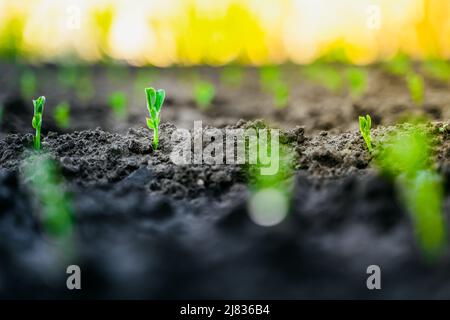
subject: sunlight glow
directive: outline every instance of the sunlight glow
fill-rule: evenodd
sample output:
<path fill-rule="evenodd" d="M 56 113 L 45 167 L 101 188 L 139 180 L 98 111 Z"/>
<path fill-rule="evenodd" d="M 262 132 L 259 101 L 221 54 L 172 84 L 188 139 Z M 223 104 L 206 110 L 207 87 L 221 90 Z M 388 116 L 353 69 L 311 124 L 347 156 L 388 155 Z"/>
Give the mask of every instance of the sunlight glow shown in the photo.
<path fill-rule="evenodd" d="M 450 0 L 222 0 L 218 1 L 196 0 L 161 0 L 141 1 L 109 0 L 0 0 L 0 56 L 20 56 L 32 61 L 50 61 L 67 57 L 78 57 L 83 60 L 94 61 L 108 57 L 137 65 L 152 64 L 160 66 L 202 64 L 221 65 L 234 61 L 256 65 L 287 62 L 308 63 L 321 56 L 342 53 L 351 63 L 364 64 L 391 57 L 400 51 L 418 59 L 429 57 L 450 58 Z"/>

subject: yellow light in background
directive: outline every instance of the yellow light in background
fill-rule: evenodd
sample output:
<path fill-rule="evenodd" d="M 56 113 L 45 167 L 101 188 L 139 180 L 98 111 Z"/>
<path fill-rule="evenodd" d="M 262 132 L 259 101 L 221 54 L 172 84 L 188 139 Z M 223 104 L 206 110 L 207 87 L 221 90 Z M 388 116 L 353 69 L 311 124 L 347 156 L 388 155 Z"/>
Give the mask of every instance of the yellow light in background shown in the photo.
<path fill-rule="evenodd" d="M 430 56 L 450 58 L 450 1 L 446 0 L 219 0 L 162 0 L 140 1 L 110 0 L 0 0 L 0 54 L 5 55 L 21 54 L 31 60 L 51 61 L 69 55 L 76 55 L 82 59 L 92 61 L 99 60 L 106 56 L 136 65 L 153 64 L 158 66 L 204 64 L 220 65 L 235 61 L 257 65 L 290 61 L 304 64 L 332 52 L 343 52 L 351 62 L 363 64 L 389 57 L 401 51 L 415 58 L 424 58 Z M 379 8 L 381 15 L 380 26 L 376 28 L 368 27 L 369 8 L 375 6 Z M 78 9 L 79 13 L 79 28 L 71 28 L 68 23 Z"/>

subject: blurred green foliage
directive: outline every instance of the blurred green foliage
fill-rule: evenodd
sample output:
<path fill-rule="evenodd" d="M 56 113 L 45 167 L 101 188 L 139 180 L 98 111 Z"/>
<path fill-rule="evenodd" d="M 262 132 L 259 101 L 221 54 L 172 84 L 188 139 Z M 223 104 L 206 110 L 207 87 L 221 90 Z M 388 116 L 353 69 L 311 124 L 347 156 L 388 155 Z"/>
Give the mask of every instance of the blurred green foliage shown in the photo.
<path fill-rule="evenodd" d="M 381 141 L 377 149 L 378 153 L 377 158 L 377 162 L 384 173 L 388 174 L 395 177 L 401 174 L 413 175 L 419 171 L 429 169 L 432 164 L 432 138 L 429 132 L 423 128 L 423 125 L 413 125 L 405 124 L 398 129 L 392 132 Z"/>
<path fill-rule="evenodd" d="M 139 97 L 142 93 L 142 88 L 145 88 L 156 82 L 157 79 L 159 74 L 158 70 L 154 68 L 141 68 L 143 69 L 138 69 L 136 75 L 134 83 L 134 94 Z"/>
<path fill-rule="evenodd" d="M 425 61 L 422 65 L 424 72 L 433 78 L 443 82 L 447 82 L 450 81 L 450 63 L 447 61 L 440 59 L 430 59 Z"/>
<path fill-rule="evenodd" d="M 34 154 L 25 161 L 24 173 L 25 179 L 29 184 L 33 193 L 41 206 L 41 211 L 40 220 L 46 233 L 51 236 L 64 238 L 70 235 L 73 227 L 73 209 L 70 197 L 66 190 L 60 174 L 54 162 L 48 158 L 46 154 Z"/>
<path fill-rule="evenodd" d="M 329 64 L 316 62 L 304 67 L 303 72 L 304 76 L 310 80 L 326 88 L 330 91 L 334 93 L 338 93 L 342 90 L 343 86 L 343 78 L 340 73 L 336 68 Z"/>
<path fill-rule="evenodd" d="M 388 134 L 378 145 L 377 150 L 376 163 L 383 173 L 395 179 L 399 185 L 403 201 L 410 212 L 414 223 L 418 241 L 426 256 L 432 258 L 442 251 L 446 244 L 446 231 L 443 213 L 443 180 L 434 169 L 433 162 L 433 135 L 422 125 L 404 125 L 398 129 Z"/>
<path fill-rule="evenodd" d="M 2 18 L 2 30 L 0 30 L 1 34 L 2 34 L 0 44 L 0 57 L 12 61 L 16 61 L 23 56 L 23 41 L 24 35 L 23 31 L 25 27 L 26 19 L 20 15 L 12 14 L 5 14 Z"/>
<path fill-rule="evenodd" d="M 274 107 L 281 109 L 288 106 L 290 90 L 288 84 L 283 80 L 280 68 L 276 66 L 265 66 L 260 68 L 260 81 L 262 89 L 273 96 Z"/>
<path fill-rule="evenodd" d="M 256 191 L 263 189 L 270 188 L 278 189 L 284 193 L 289 194 L 291 190 L 291 180 L 293 173 L 293 161 L 294 153 L 288 145 L 279 143 L 278 158 L 272 160 L 278 161 L 279 168 L 276 174 L 270 175 L 265 175 L 261 174 L 261 168 L 267 165 L 261 163 L 259 157 L 256 164 L 248 165 L 248 176 L 251 190 Z M 270 159 L 272 153 L 270 140 L 267 143 L 267 149 L 268 156 Z M 260 144 L 259 148 L 261 148 Z"/>
<path fill-rule="evenodd" d="M 392 59 L 384 63 L 385 70 L 394 75 L 405 79 L 409 92 L 411 99 L 413 103 L 419 106 L 423 105 L 425 93 L 425 83 L 423 77 L 418 73 L 414 69 L 413 64 L 409 57 L 403 54 L 398 54 Z"/>
<path fill-rule="evenodd" d="M 70 106 L 68 102 L 62 102 L 55 106 L 55 107 L 53 111 L 53 116 L 56 123 L 58 127 L 65 129 L 69 127 L 70 123 Z"/>
<path fill-rule="evenodd" d="M 388 72 L 394 75 L 399 76 L 406 76 L 413 69 L 412 67 L 412 63 L 409 57 L 403 54 L 397 54 L 395 57 L 388 61 L 385 61 L 383 64 L 384 69 Z"/>
<path fill-rule="evenodd" d="M 21 73 L 20 80 L 20 85 L 21 95 L 24 100 L 28 100 L 33 98 L 35 95 L 37 88 L 37 81 L 36 77 L 35 72 L 30 69 L 27 69 Z"/>
<path fill-rule="evenodd" d="M 249 214 L 251 218 L 256 224 L 267 227 L 276 225 L 282 221 L 288 214 L 291 203 L 292 195 L 294 184 L 294 170 L 293 165 L 294 151 L 289 145 L 276 143 L 272 146 L 273 133 L 270 131 L 269 137 L 265 144 L 261 139 L 262 132 L 258 131 L 259 138 L 258 143 L 258 157 L 254 156 L 252 157 L 257 160 L 256 164 L 247 164 L 248 179 L 251 192 L 248 203 Z M 271 172 L 263 172 L 269 165 L 272 169 L 277 166 L 278 170 Z M 261 162 L 261 151 L 267 155 L 267 159 L 264 155 L 265 160 Z M 273 150 L 274 146 L 279 150 Z"/>
<path fill-rule="evenodd" d="M 193 92 L 194 96 L 194 99 L 196 104 L 200 109 L 205 110 L 209 108 L 216 94 L 216 89 L 213 83 L 203 80 L 199 80 L 195 83 Z"/>
<path fill-rule="evenodd" d="M 272 88 L 274 84 L 275 83 L 281 80 L 281 72 L 279 67 L 271 65 L 267 66 L 264 66 L 259 69 L 259 73 L 260 81 L 262 89 L 266 92 L 271 92 Z"/>
<path fill-rule="evenodd" d="M 288 85 L 284 82 L 279 81 L 275 83 L 273 88 L 274 102 L 276 108 L 282 109 L 288 106 L 289 98 L 289 89 Z"/>
<path fill-rule="evenodd" d="M 346 70 L 346 77 L 350 94 L 354 98 L 359 98 L 364 95 L 367 89 L 368 85 L 368 74 L 366 70 L 361 68 L 353 67 L 348 67 Z"/>
<path fill-rule="evenodd" d="M 421 248 L 428 258 L 432 259 L 441 254 L 446 244 L 447 238 L 446 225 L 443 212 L 444 191 L 442 178 L 438 173 L 431 169 L 427 169 L 417 172 L 411 176 L 401 176 L 399 180 L 402 187 L 404 200 L 412 216 L 415 227 L 415 231 Z"/>
<path fill-rule="evenodd" d="M 108 80 L 111 85 L 120 85 L 123 83 L 124 79 L 128 79 L 130 76 L 129 68 L 126 66 L 118 65 L 110 63 L 106 64 L 106 76 Z M 142 91 L 142 86 L 141 89 Z"/>
<path fill-rule="evenodd" d="M 109 96 L 108 101 L 110 107 L 113 111 L 115 115 L 117 118 L 122 120 L 126 118 L 127 114 L 127 95 L 122 91 L 116 91 Z"/>
<path fill-rule="evenodd" d="M 77 87 L 77 83 L 80 76 L 80 73 L 77 66 L 75 65 L 65 65 L 60 68 L 58 73 L 57 76 L 58 81 L 62 86 L 64 88 L 70 90 L 68 89 L 73 89 Z"/>
<path fill-rule="evenodd" d="M 241 85 L 243 80 L 244 74 L 242 67 L 235 65 L 230 65 L 224 67 L 221 74 L 221 82 L 225 83 L 226 85 L 233 86 L 239 86 Z"/>
<path fill-rule="evenodd" d="M 411 72 L 407 74 L 406 79 L 411 99 L 415 104 L 419 106 L 423 105 L 424 100 L 424 96 L 425 86 L 423 78 L 421 75 L 414 72 Z"/>
<path fill-rule="evenodd" d="M 89 103 L 92 99 L 94 96 L 95 91 L 90 72 L 88 70 L 84 70 L 79 74 L 75 89 L 77 98 L 79 99 L 81 103 Z"/>

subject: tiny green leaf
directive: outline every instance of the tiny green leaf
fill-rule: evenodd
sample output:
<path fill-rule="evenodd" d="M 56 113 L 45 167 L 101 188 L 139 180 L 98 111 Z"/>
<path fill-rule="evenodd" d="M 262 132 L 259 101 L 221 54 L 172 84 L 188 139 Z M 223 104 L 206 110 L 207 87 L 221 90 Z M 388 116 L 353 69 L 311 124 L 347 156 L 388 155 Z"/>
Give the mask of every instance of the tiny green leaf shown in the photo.
<path fill-rule="evenodd" d="M 145 88 L 146 97 L 147 101 L 147 108 L 149 112 L 150 117 L 146 119 L 147 124 L 148 128 L 153 130 L 153 148 L 156 149 L 158 148 L 159 134 L 160 112 L 164 101 L 165 95 L 165 91 L 161 89 L 157 91 L 151 87 L 149 88 Z"/>
<path fill-rule="evenodd" d="M 155 109 L 156 107 L 157 112 L 160 112 L 160 110 L 164 101 L 165 97 L 165 91 L 162 89 L 161 89 L 157 91 L 156 94 Z"/>
<path fill-rule="evenodd" d="M 359 119 L 359 128 L 362 136 L 365 142 L 369 152 L 372 152 L 372 146 L 371 131 L 370 133 L 371 127 L 371 117 L 368 115 L 364 116 L 366 117 L 360 116 Z"/>
<path fill-rule="evenodd" d="M 34 139 L 34 146 L 35 150 L 40 150 L 41 146 L 40 145 L 40 138 L 42 119 L 42 115 L 44 108 L 45 102 L 45 98 L 46 97 L 42 96 L 37 99 L 33 100 L 34 110 L 34 115 L 32 121 L 32 125 L 36 132 Z"/>
<path fill-rule="evenodd" d="M 145 89 L 147 100 L 147 107 L 149 110 L 154 107 L 156 98 L 156 92 L 154 88 L 150 87 Z"/>

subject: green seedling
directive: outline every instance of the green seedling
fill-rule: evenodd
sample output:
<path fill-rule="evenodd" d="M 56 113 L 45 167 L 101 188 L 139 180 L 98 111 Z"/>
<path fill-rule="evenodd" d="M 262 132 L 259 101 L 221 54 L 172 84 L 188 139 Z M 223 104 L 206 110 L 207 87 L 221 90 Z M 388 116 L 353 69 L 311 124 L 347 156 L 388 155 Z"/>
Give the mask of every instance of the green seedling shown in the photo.
<path fill-rule="evenodd" d="M 26 70 L 25 72 L 21 74 L 20 81 L 21 96 L 25 99 L 30 99 L 35 95 L 37 84 L 36 76 L 34 72 L 31 70 Z"/>
<path fill-rule="evenodd" d="M 406 79 L 411 99 L 416 105 L 423 105 L 424 99 L 425 84 L 422 76 L 414 72 L 410 72 L 406 77 Z"/>
<path fill-rule="evenodd" d="M 127 97 L 125 93 L 121 91 L 117 91 L 110 95 L 109 99 L 108 100 L 110 108 L 112 109 L 115 115 L 118 119 L 125 119 L 127 115 Z"/>
<path fill-rule="evenodd" d="M 154 88 L 150 87 L 145 89 L 145 91 L 147 102 L 147 108 L 149 112 L 150 118 L 146 118 L 147 125 L 149 129 L 153 130 L 153 148 L 155 151 L 158 147 L 159 141 L 159 135 L 160 113 L 164 101 L 165 95 L 165 91 L 161 89 L 156 91 Z"/>
<path fill-rule="evenodd" d="M 343 78 L 337 69 L 331 65 L 322 63 L 313 63 L 313 64 L 306 66 L 303 72 L 304 76 L 314 82 L 326 88 L 333 93 L 337 93 L 341 91 L 343 87 Z"/>
<path fill-rule="evenodd" d="M 209 108 L 216 94 L 216 90 L 214 85 L 210 82 L 202 80 L 201 81 L 197 81 L 194 87 L 194 96 L 195 102 L 198 107 L 203 110 L 205 110 Z"/>
<path fill-rule="evenodd" d="M 350 94 L 354 98 L 359 98 L 364 95 L 367 89 L 368 85 L 368 78 L 367 71 L 363 69 L 354 67 L 351 67 L 346 70 L 346 76 Z"/>
<path fill-rule="evenodd" d="M 243 71 L 241 67 L 237 66 L 225 66 L 223 70 L 221 76 L 221 81 L 226 84 L 230 86 L 240 86 L 243 80 Z"/>
<path fill-rule="evenodd" d="M 55 121 L 58 126 L 59 127 L 65 129 L 69 127 L 70 121 L 70 106 L 68 102 L 64 102 L 60 103 L 54 108 L 53 115 Z"/>
<path fill-rule="evenodd" d="M 367 148 L 370 153 L 373 151 L 371 133 L 371 119 L 370 115 L 366 115 L 365 117 L 361 116 L 359 118 L 359 128 L 362 136 L 366 144 Z"/>
<path fill-rule="evenodd" d="M 403 202 L 410 212 L 413 220 L 419 244 L 428 258 L 433 258 L 442 251 L 446 243 L 446 231 L 442 206 L 444 197 L 443 188 L 443 180 L 434 168 L 433 153 L 433 137 L 424 125 L 412 125 L 408 124 L 401 127 L 387 135 L 379 144 L 375 161 L 377 165 L 385 175 L 394 179 L 399 187 Z"/>
<path fill-rule="evenodd" d="M 61 239 L 68 238 L 73 228 L 73 206 L 69 195 L 66 190 L 62 177 L 55 163 L 45 154 L 35 154 L 24 161 L 24 176 L 30 187 L 32 192 L 40 206 L 40 212 L 39 219 L 42 223 L 43 229 L 50 236 Z"/>
<path fill-rule="evenodd" d="M 447 82 L 450 81 L 450 63 L 447 61 L 440 59 L 433 59 L 426 61 L 422 66 L 425 73 L 431 77 L 435 79 L 443 82 Z"/>
<path fill-rule="evenodd" d="M 34 139 L 34 149 L 36 150 L 40 150 L 41 148 L 41 134 L 42 116 L 44 108 L 45 102 L 45 98 L 46 97 L 42 96 L 37 99 L 33 100 L 34 110 L 34 115 L 32 121 L 32 126 L 36 131 Z"/>

